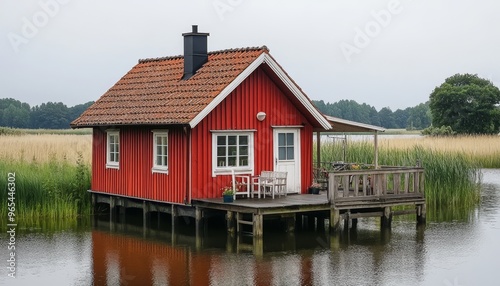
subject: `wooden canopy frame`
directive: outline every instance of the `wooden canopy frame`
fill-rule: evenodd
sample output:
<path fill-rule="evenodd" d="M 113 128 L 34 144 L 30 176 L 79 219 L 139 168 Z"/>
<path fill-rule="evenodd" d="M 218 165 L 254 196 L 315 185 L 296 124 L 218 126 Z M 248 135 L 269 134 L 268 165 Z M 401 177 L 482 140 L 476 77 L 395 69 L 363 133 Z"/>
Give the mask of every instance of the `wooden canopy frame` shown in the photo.
<path fill-rule="evenodd" d="M 374 161 L 375 169 L 379 169 L 378 160 L 378 132 L 385 132 L 386 129 L 382 127 L 366 124 L 348 120 L 326 115 L 323 116 L 328 120 L 332 127 L 332 128 L 328 130 L 322 129 L 318 129 L 314 130 L 316 133 L 317 155 L 316 153 L 317 168 L 320 169 L 321 153 L 320 155 L 321 141 L 321 132 L 347 133 L 366 133 L 366 132 L 374 134 Z"/>

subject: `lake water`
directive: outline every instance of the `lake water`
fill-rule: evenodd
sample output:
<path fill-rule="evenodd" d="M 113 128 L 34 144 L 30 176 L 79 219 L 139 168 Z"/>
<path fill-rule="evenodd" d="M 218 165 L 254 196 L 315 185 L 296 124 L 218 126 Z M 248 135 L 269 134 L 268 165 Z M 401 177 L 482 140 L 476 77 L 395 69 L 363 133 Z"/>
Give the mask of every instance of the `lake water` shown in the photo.
<path fill-rule="evenodd" d="M 332 236 L 322 229 L 301 230 L 291 235 L 269 229 L 265 229 L 263 253 L 256 253 L 249 247 L 227 236 L 223 227 L 210 229 L 204 237 L 196 237 L 190 221 L 173 233 L 166 229 L 144 229 L 137 223 L 113 225 L 113 231 L 106 220 L 98 221 L 97 225 L 62 228 L 58 230 L 20 226 L 16 238 L 16 279 L 7 277 L 8 255 L 6 230 L 0 237 L 0 255 L 3 265 L 0 275 L 0 285 L 445 285 L 500 285 L 500 169 L 483 171 L 482 203 L 464 218 L 441 222 L 428 221 L 425 229 L 416 227 L 414 219 L 395 218 L 391 230 L 380 230 L 376 219 L 360 219 L 357 229 Z"/>

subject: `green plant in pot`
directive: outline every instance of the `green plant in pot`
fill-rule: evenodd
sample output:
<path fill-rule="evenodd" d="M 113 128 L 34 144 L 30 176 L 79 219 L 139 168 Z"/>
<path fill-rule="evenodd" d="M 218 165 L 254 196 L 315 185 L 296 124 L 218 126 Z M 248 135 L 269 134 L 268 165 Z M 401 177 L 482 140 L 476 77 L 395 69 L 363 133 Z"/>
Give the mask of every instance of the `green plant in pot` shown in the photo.
<path fill-rule="evenodd" d="M 237 188 L 233 188 L 232 186 L 225 186 L 227 187 L 223 187 L 222 190 L 223 202 L 228 203 L 233 202 L 234 196 L 237 191 L 238 191 Z"/>
<path fill-rule="evenodd" d="M 312 184 L 309 188 L 309 194 L 319 194 L 320 188 L 321 188 L 321 184 L 320 184 L 316 182 Z"/>

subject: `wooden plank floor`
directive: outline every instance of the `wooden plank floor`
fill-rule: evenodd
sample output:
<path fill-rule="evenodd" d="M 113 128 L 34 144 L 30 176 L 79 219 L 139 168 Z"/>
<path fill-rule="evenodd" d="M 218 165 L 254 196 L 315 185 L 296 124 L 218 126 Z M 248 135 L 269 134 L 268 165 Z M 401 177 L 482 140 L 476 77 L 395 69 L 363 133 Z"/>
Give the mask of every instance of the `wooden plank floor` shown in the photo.
<path fill-rule="evenodd" d="M 266 213 L 266 214 L 275 212 L 279 213 L 322 210 L 329 210 L 330 206 L 327 199 L 326 193 L 317 195 L 307 194 L 297 194 L 272 198 L 271 197 L 261 198 L 238 198 L 231 203 L 224 203 L 222 198 L 202 199 L 193 200 L 193 205 L 200 207 L 223 210 L 256 213 Z"/>

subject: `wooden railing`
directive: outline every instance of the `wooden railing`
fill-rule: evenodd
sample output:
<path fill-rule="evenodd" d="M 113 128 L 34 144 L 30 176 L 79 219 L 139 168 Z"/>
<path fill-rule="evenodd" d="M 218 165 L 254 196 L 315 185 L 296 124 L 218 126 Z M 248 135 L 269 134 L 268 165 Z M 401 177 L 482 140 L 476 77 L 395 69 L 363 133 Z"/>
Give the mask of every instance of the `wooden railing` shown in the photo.
<path fill-rule="evenodd" d="M 331 205 L 340 202 L 389 199 L 424 198 L 424 169 L 420 167 L 392 167 L 380 169 L 354 170 L 335 172 L 329 172 L 328 191 L 328 199 Z"/>

